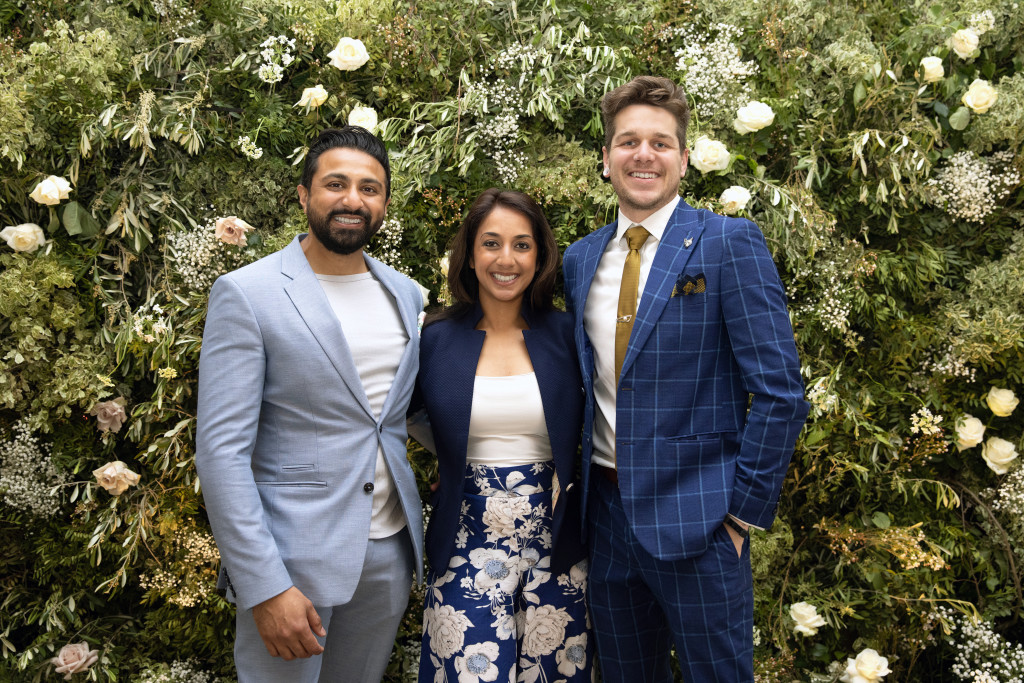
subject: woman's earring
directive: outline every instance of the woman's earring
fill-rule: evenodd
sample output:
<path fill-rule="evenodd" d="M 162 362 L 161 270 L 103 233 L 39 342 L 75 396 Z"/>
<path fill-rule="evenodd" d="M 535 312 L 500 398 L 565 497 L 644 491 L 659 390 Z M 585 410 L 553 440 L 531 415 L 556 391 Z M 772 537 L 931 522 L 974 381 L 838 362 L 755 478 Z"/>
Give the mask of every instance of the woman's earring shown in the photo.
<path fill-rule="evenodd" d="M 607 177 L 611 174 L 610 173 L 609 167 L 605 166 L 603 170 L 603 174 L 606 178 Z"/>

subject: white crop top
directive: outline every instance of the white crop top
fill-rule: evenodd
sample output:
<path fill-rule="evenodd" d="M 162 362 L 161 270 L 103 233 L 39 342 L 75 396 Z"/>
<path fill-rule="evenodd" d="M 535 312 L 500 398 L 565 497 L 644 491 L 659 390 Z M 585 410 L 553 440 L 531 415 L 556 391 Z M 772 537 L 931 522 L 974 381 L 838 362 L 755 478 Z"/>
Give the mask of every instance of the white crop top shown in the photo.
<path fill-rule="evenodd" d="M 516 466 L 552 460 L 552 456 L 540 392 L 535 373 L 498 377 L 476 376 L 472 403 L 466 461 L 494 466 Z"/>

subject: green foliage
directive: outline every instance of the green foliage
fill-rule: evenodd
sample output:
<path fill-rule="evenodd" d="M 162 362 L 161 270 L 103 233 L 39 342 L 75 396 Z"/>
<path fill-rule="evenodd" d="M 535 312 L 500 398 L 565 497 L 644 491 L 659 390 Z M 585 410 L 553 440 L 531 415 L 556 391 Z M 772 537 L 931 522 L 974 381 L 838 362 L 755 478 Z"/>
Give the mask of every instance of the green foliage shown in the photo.
<path fill-rule="evenodd" d="M 64 643 L 84 641 L 103 653 L 89 680 L 159 680 L 160 675 L 231 675 L 232 608 L 214 589 L 216 562 L 193 465 L 197 366 L 209 284 L 219 274 L 285 246 L 306 224 L 295 198 L 299 163 L 317 130 L 345 122 L 353 106 L 372 106 L 391 154 L 394 191 L 388 217 L 398 237 L 379 236 L 372 248 L 441 296 L 441 257 L 469 202 L 487 186 L 516 186 L 541 201 L 562 248 L 616 216 L 615 193 L 599 176 L 603 130 L 596 108 L 603 93 L 641 72 L 687 80 L 695 115 L 689 140 L 705 134 L 725 144 L 733 157 L 729 171 L 705 175 L 690 167 L 680 190 L 691 204 L 720 211 L 723 190 L 741 184 L 753 195 L 745 211 L 764 231 L 787 288 L 812 414 L 790 468 L 776 526 L 753 539 L 760 680 L 836 681 L 835 664 L 870 646 L 889 658 L 893 680 L 951 682 L 959 645 L 941 632 L 955 620 L 944 607 L 981 616 L 1009 642 L 1021 642 L 1024 479 L 989 469 L 978 445 L 958 449 L 956 423 L 969 412 L 994 435 L 1024 449 L 1023 410 L 997 417 L 984 399 L 992 386 L 1024 393 L 1024 242 L 1020 174 L 1024 168 L 1024 16 L 1014 0 L 895 0 L 620 3 L 597 1 L 320 0 L 59 2 L 55 0 L 0 2 L 0 226 L 36 223 L 50 241 L 36 252 L 0 254 L 0 495 L 25 468 L 17 453 L 48 453 L 57 474 L 33 484 L 53 510 L 0 502 L 0 679 L 40 680 L 53 670 L 45 663 Z M 738 59 L 752 67 L 748 76 L 676 69 L 681 50 L 728 30 Z M 989 181 L 965 189 L 965 174 L 937 189 L 936 179 L 965 151 L 980 165 L 999 156 L 1008 185 L 997 197 Z M 389 681 L 408 680 L 415 668 L 422 596 L 414 591 L 388 674 Z M 768 103 L 776 114 L 772 125 L 744 136 L 734 130 L 735 109 L 710 96 L 714 78 L 729 97 Z M 346 35 L 363 40 L 371 58 L 356 71 L 337 70 L 326 54 Z M 292 58 L 275 84 L 259 76 L 264 40 L 283 35 Z M 97 485 L 91 472 L 116 459 L 141 477 L 116 497 Z M 245 247 L 222 244 L 212 234 L 214 220 L 231 214 L 255 227 Z M 794 634 L 789 604 L 813 603 L 827 623 L 813 637 Z M 37 183 L 52 174 L 71 182 L 70 196 L 51 208 L 28 198 Z M 101 432 L 91 412 L 99 401 L 124 399 L 127 421 L 118 431 Z M 970 112 L 961 97 L 978 78 L 992 82 L 999 99 L 986 113 Z M 409 453 L 425 499 L 436 472 L 431 457 L 414 445 Z M 948 38 L 963 27 L 979 32 L 978 54 L 960 58 Z M 321 107 L 296 107 L 304 89 L 321 83 L 330 96 Z M 919 61 L 929 55 L 942 59 L 943 78 L 926 84 Z M 18 421 L 38 438 L 36 450 L 15 448 Z M 983 202 L 987 208 L 979 220 L 963 218 Z"/>

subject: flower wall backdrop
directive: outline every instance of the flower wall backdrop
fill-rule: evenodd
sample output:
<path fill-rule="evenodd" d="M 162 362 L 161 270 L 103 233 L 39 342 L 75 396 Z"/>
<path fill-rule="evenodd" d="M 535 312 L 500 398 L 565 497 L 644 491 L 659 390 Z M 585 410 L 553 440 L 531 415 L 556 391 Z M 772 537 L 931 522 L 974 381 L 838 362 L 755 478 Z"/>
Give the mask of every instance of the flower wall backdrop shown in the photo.
<path fill-rule="evenodd" d="M 640 72 L 668 75 L 685 84 L 692 99 L 691 168 L 681 188 L 690 204 L 755 219 L 769 241 L 788 292 L 812 413 L 793 460 L 775 527 L 754 537 L 758 672 L 762 681 L 1009 681 L 1024 676 L 1022 569 L 1024 565 L 1024 411 L 1017 404 L 1024 387 L 1024 7 L 1008 0 L 741 0 L 731 3 L 516 0 L 89 0 L 0 0 L 0 666 L 0 678 L 206 682 L 231 679 L 232 609 L 214 589 L 218 561 L 193 466 L 196 372 L 208 290 L 216 276 L 280 248 L 305 226 L 294 191 L 307 143 L 320 128 L 350 121 L 377 130 L 392 151 L 394 198 L 373 250 L 444 300 L 445 247 L 470 199 L 492 184 L 520 187 L 542 202 L 562 248 L 615 216 L 614 194 L 600 178 L 600 96 Z M 417 655 L 422 595 L 415 594 L 389 669 L 389 681 L 409 680 Z M 433 478 L 431 460 L 413 443 L 409 453 L 424 485 Z"/>

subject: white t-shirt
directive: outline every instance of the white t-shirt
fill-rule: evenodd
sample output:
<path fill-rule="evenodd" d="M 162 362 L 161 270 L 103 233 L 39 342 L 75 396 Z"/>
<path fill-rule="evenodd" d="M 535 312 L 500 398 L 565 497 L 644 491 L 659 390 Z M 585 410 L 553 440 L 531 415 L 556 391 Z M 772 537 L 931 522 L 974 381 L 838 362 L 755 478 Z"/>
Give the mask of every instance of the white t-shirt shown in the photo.
<path fill-rule="evenodd" d="M 397 303 L 385 287 L 373 277 L 371 272 L 337 276 L 316 275 L 341 326 L 370 406 L 375 415 L 379 417 L 409 340 L 408 335 L 403 325 Z M 387 538 L 405 527 L 405 519 L 397 492 L 381 448 L 378 448 L 374 480 L 373 504 L 369 539 Z"/>

